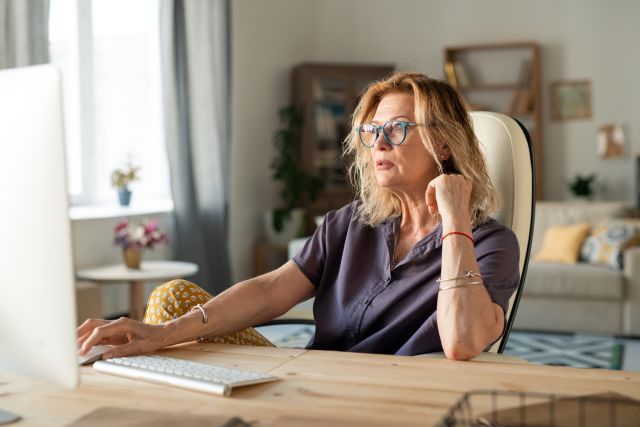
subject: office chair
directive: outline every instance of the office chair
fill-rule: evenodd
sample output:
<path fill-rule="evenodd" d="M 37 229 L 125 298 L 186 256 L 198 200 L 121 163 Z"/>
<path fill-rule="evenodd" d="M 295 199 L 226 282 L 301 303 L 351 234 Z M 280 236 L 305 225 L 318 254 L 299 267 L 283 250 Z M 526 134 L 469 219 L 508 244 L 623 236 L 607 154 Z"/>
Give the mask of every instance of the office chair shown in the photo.
<path fill-rule="evenodd" d="M 506 319 L 507 324 L 503 335 L 500 340 L 493 345 L 490 351 L 499 353 L 503 352 L 516 316 L 517 309 L 523 290 L 529 261 L 534 221 L 535 197 L 535 171 L 534 154 L 530 136 L 525 127 L 515 119 L 499 113 L 477 111 L 471 113 L 474 130 L 486 160 L 489 176 L 501 198 L 501 206 L 497 212 L 492 213 L 493 217 L 513 230 L 518 240 L 520 248 L 520 281 L 515 293 L 510 299 Z"/>
<path fill-rule="evenodd" d="M 475 133 L 485 157 L 490 178 L 501 198 L 501 206 L 490 215 L 512 229 L 518 240 L 520 248 L 520 259 L 519 263 L 520 281 L 516 290 L 510 299 L 506 319 L 506 327 L 503 335 L 489 350 L 493 353 L 503 353 L 513 324 L 522 293 L 529 261 L 533 229 L 535 202 L 535 179 L 534 156 L 531 139 L 525 127 L 515 119 L 499 113 L 475 111 L 470 113 Z M 294 315 L 283 319 L 270 322 L 266 324 L 313 324 L 308 315 L 303 317 Z M 293 240 L 289 247 L 290 258 L 302 248 L 307 238 Z M 435 358 L 444 353 L 434 353 Z M 302 311 L 297 306 L 297 312 Z M 307 301 L 306 306 L 310 306 Z"/>

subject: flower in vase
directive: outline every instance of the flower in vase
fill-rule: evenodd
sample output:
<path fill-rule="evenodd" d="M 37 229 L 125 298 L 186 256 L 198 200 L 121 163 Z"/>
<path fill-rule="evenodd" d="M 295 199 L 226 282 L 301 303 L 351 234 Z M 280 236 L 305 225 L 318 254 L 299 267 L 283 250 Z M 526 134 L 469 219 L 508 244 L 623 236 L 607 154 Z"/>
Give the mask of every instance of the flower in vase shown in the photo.
<path fill-rule="evenodd" d="M 127 220 L 121 220 L 114 228 L 114 243 L 124 249 L 128 249 L 139 250 L 145 248 L 152 249 L 158 245 L 168 242 L 168 236 L 166 232 L 159 229 L 155 220 L 149 220 L 137 225 L 133 225 Z"/>

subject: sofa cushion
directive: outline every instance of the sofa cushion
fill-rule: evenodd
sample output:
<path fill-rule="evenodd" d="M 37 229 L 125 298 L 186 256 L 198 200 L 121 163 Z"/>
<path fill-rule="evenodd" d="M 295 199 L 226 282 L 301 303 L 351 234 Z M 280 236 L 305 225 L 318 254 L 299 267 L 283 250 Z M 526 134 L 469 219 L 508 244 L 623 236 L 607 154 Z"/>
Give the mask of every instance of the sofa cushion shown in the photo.
<path fill-rule="evenodd" d="M 622 300 L 624 295 L 624 279 L 623 275 L 607 268 L 584 263 L 572 264 L 565 264 L 541 262 L 534 261 L 529 263 L 528 271 L 524 287 L 524 295 L 572 297 L 582 299 L 603 299 Z"/>
<path fill-rule="evenodd" d="M 602 222 L 593 227 L 590 234 L 584 242 L 581 251 L 581 259 L 589 263 L 602 265 L 618 271 L 623 270 L 623 252 L 626 248 L 640 244 L 640 220 L 634 219 L 621 219 L 619 220 L 611 220 Z"/>
<path fill-rule="evenodd" d="M 563 226 L 554 225 L 546 229 L 541 250 L 533 258 L 537 261 L 561 262 L 574 264 L 578 259 L 579 253 L 584 240 L 591 228 L 590 224 L 585 223 Z"/>
<path fill-rule="evenodd" d="M 603 220 L 628 216 L 631 212 L 631 206 L 626 202 L 560 202 L 536 201 L 534 233 L 532 241 L 531 253 L 534 254 L 540 251 L 545 230 L 551 225 L 565 225 L 586 222 L 593 224 Z"/>

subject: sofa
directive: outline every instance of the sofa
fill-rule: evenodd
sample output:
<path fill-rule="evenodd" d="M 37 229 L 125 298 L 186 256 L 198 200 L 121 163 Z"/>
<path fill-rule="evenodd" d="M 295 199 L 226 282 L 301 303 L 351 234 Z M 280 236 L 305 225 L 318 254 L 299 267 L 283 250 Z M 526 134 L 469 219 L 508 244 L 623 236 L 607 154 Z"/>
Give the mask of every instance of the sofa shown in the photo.
<path fill-rule="evenodd" d="M 586 262 L 580 259 L 575 263 L 536 261 L 535 256 L 541 251 L 545 234 L 549 227 L 585 223 L 593 227 L 620 218 L 632 217 L 632 208 L 625 202 L 556 202 L 538 201 L 536 205 L 535 223 L 531 251 L 531 259 L 514 325 L 514 329 L 548 331 L 594 333 L 640 336 L 640 246 L 633 246 L 622 250 L 623 269 L 619 271 L 609 266 Z"/>

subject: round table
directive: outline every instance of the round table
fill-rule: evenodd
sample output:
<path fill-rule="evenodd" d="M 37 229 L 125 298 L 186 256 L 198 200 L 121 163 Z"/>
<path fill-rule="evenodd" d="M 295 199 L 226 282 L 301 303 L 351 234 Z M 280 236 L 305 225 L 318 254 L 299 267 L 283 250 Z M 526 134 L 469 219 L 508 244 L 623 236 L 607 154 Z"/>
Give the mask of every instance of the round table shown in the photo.
<path fill-rule="evenodd" d="M 129 269 L 123 264 L 117 264 L 96 268 L 80 270 L 76 275 L 79 280 L 87 280 L 102 284 L 125 282 L 129 282 L 130 298 L 130 304 L 129 317 L 137 320 L 141 320 L 146 302 L 144 291 L 144 282 L 158 281 L 162 282 L 192 276 L 198 272 L 198 266 L 194 263 L 175 261 L 147 261 L 141 263 L 140 269 Z"/>

